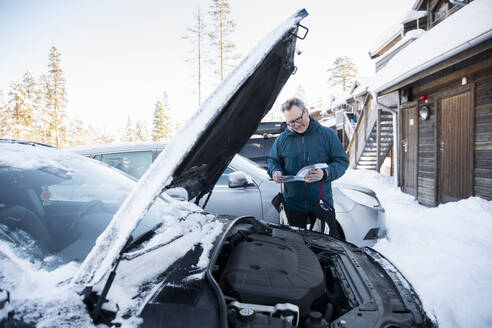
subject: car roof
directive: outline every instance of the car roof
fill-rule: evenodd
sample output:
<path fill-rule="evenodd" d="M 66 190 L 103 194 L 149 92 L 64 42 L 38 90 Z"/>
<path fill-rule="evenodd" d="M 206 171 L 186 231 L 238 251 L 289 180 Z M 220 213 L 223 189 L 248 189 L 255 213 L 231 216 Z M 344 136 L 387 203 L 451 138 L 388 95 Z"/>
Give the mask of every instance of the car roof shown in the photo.
<path fill-rule="evenodd" d="M 106 153 L 125 152 L 145 151 L 154 150 L 163 150 L 167 146 L 167 142 L 120 142 L 118 143 L 112 143 L 96 145 L 88 146 L 81 146 L 70 148 L 69 150 L 76 153 L 83 155 L 102 154 Z"/>

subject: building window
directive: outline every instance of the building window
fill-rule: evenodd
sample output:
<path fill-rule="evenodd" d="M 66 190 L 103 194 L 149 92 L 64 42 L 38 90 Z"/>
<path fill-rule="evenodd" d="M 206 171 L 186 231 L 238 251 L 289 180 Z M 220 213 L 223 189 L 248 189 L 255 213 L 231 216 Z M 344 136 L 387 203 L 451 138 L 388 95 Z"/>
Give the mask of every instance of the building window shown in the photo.
<path fill-rule="evenodd" d="M 447 0 L 441 0 L 435 7 L 433 11 L 433 21 L 435 21 L 446 15 L 446 14 L 451 7 L 451 6 Z"/>

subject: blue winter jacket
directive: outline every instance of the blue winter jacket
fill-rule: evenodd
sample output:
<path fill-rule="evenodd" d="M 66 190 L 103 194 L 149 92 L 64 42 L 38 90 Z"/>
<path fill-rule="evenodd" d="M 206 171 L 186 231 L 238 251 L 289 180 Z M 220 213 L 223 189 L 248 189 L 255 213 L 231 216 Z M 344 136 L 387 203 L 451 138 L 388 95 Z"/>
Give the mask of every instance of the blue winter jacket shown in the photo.
<path fill-rule="evenodd" d="M 321 194 L 324 201 L 333 205 L 331 185 L 331 181 L 335 180 L 343 175 L 349 164 L 348 158 L 344 149 L 335 132 L 328 128 L 320 125 L 316 120 L 310 118 L 309 126 L 304 134 L 299 134 L 289 129 L 287 129 L 277 137 L 271 149 L 268 167 L 268 172 L 271 177 L 274 171 L 281 171 L 283 175 L 295 175 L 303 167 L 307 165 L 319 163 L 327 163 L 329 167 L 326 170 L 326 179 L 321 182 Z M 307 183 L 298 181 L 294 182 L 284 183 L 283 193 L 286 203 L 287 208 L 292 210 L 304 212 L 314 212 L 317 204 L 320 198 L 320 182 Z"/>

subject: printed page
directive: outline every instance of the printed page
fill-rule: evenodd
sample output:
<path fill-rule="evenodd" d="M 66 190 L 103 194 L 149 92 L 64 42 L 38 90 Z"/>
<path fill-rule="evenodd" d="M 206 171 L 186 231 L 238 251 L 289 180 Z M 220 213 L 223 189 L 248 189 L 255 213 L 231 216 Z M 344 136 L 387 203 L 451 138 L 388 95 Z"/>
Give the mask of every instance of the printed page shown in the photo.
<path fill-rule="evenodd" d="M 305 177 L 311 169 L 323 169 L 328 167 L 329 166 L 325 163 L 318 163 L 316 164 L 308 165 L 300 169 L 296 175 L 294 176 L 284 176 L 283 178 L 283 182 L 301 181 L 305 181 Z"/>

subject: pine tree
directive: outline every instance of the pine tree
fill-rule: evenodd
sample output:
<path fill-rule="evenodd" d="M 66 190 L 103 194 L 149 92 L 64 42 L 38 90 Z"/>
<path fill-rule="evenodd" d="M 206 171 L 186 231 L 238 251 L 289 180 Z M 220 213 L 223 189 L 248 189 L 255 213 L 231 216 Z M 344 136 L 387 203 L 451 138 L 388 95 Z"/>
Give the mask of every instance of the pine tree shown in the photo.
<path fill-rule="evenodd" d="M 51 116 L 48 109 L 49 100 L 51 91 L 50 90 L 50 86 L 48 78 L 45 74 L 42 74 L 39 79 L 38 85 L 39 89 L 39 93 L 37 102 L 39 106 L 38 110 L 34 113 L 35 119 L 34 125 L 36 130 L 38 134 L 38 140 L 39 142 L 48 144 L 50 141 L 50 126 Z"/>
<path fill-rule="evenodd" d="M 197 86 L 198 106 L 202 105 L 201 104 L 203 85 L 203 76 L 204 64 L 207 59 L 206 55 L 205 46 L 206 37 L 207 33 L 206 30 L 206 26 L 204 22 L 204 18 L 199 7 L 194 15 L 194 21 L 192 26 L 187 28 L 188 34 L 182 38 L 187 39 L 192 43 L 192 49 L 189 53 L 189 57 L 185 61 L 193 64 L 194 69 L 194 79 L 196 80 Z"/>
<path fill-rule="evenodd" d="M 49 55 L 49 65 L 48 63 L 49 70 L 47 78 L 47 88 L 45 96 L 47 101 L 45 110 L 47 111 L 50 118 L 49 127 L 49 131 L 50 143 L 54 143 L 58 148 L 61 144 L 66 130 L 66 124 L 67 114 L 65 110 L 67 99 L 66 100 L 65 80 L 61 66 L 61 55 L 56 47 L 51 47 Z"/>
<path fill-rule="evenodd" d="M 87 144 L 87 141 L 89 133 L 88 129 L 85 126 L 83 122 L 80 118 L 76 117 L 71 120 L 67 123 L 68 129 L 65 138 L 65 146 L 70 147 Z"/>
<path fill-rule="evenodd" d="M 285 117 L 283 115 L 281 111 L 281 106 L 285 99 L 283 99 L 277 98 L 275 102 L 270 110 L 265 116 L 262 120 L 262 122 L 281 122 L 285 121 Z"/>
<path fill-rule="evenodd" d="M 132 120 L 130 116 L 128 116 L 126 126 L 123 133 L 122 140 L 125 141 L 131 142 L 136 141 L 136 136 L 134 125 Z"/>
<path fill-rule="evenodd" d="M 11 84 L 8 96 L 7 112 L 6 119 L 8 132 L 13 138 L 28 140 L 30 137 L 31 128 L 33 120 L 33 116 L 32 109 L 28 107 L 28 104 L 26 92 L 22 83 L 17 81 L 15 81 Z"/>
<path fill-rule="evenodd" d="M 38 123 L 37 120 L 39 116 L 40 106 L 40 91 L 36 82 L 32 75 L 28 70 L 24 75 L 22 83 L 26 96 L 26 107 L 28 110 L 30 118 L 28 122 L 24 123 L 29 125 L 30 132 L 28 138 L 30 140 L 37 141 L 41 141 L 41 131 L 38 127 Z"/>
<path fill-rule="evenodd" d="M 306 106 L 307 108 L 309 102 L 307 96 L 307 94 L 304 88 L 301 84 L 299 84 L 296 91 L 295 96 L 296 97 L 302 100 Z"/>
<path fill-rule="evenodd" d="M 235 63 L 239 58 L 239 56 L 236 52 L 236 47 L 231 39 L 235 28 L 235 24 L 230 16 L 231 14 L 230 2 L 227 0 L 212 0 L 212 4 L 208 10 L 213 22 L 212 29 L 209 33 L 212 43 L 218 51 L 218 64 L 219 68 L 218 71 L 221 81 L 223 80 L 227 69 L 233 67 Z"/>
<path fill-rule="evenodd" d="M 88 129 L 91 135 L 92 140 L 93 143 L 98 144 L 111 143 L 116 141 L 116 139 L 114 135 L 110 130 L 103 128 L 95 128 L 90 126 L 89 129 Z"/>
<path fill-rule="evenodd" d="M 358 72 L 357 68 L 350 57 L 346 56 L 336 58 L 332 67 L 327 70 L 330 74 L 328 82 L 331 87 L 336 87 L 341 88 L 341 92 L 346 92 L 350 90 L 354 82 Z"/>
<path fill-rule="evenodd" d="M 8 114 L 7 107 L 4 100 L 3 96 L 3 92 L 4 91 L 0 90 L 0 138 L 2 137 L 6 137 L 8 133 L 8 127 L 7 122 Z"/>
<path fill-rule="evenodd" d="M 147 122 L 139 120 L 139 121 L 136 122 L 135 127 L 135 133 L 136 141 L 144 142 L 149 140 L 149 131 Z"/>
<path fill-rule="evenodd" d="M 156 102 L 153 118 L 152 141 L 167 141 L 171 139 L 173 130 L 170 115 L 170 109 L 169 109 L 167 93 L 164 91 L 162 98 Z"/>

